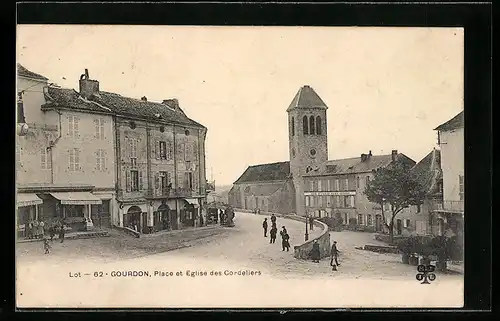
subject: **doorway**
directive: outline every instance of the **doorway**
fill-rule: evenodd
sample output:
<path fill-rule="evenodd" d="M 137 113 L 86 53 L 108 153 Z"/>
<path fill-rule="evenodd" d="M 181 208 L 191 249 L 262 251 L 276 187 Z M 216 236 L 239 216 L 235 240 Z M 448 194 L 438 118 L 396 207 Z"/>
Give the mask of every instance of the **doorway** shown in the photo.
<path fill-rule="evenodd" d="M 139 232 L 141 231 L 140 224 L 141 226 L 141 215 L 142 211 L 140 207 L 136 206 L 131 206 L 128 210 L 126 215 L 124 215 L 123 225 L 126 227 L 130 228 Z"/>
<path fill-rule="evenodd" d="M 397 219 L 396 225 L 396 229 L 397 235 L 401 235 L 402 233 L 402 223 L 401 219 Z"/>
<path fill-rule="evenodd" d="M 375 217 L 375 228 L 376 232 L 381 232 L 383 227 L 382 216 L 379 214 L 378 213 Z"/>

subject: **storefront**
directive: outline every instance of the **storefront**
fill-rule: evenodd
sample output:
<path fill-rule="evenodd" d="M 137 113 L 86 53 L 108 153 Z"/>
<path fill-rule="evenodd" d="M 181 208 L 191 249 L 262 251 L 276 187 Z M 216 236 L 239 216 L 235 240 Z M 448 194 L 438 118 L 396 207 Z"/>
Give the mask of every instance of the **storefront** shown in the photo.
<path fill-rule="evenodd" d="M 47 193 L 53 197 L 56 203 L 56 209 L 54 217 L 57 218 L 62 218 L 71 230 L 78 231 L 83 231 L 93 229 L 94 226 L 91 215 L 92 211 L 92 205 L 102 205 L 102 200 L 89 192 L 75 191 L 70 192 L 53 192 Z"/>
<path fill-rule="evenodd" d="M 39 198 L 36 194 L 32 193 L 18 193 L 16 198 L 17 214 L 17 233 L 18 237 L 26 237 L 26 225 L 31 221 L 39 219 L 38 210 L 38 205 L 42 204 L 43 200 Z"/>
<path fill-rule="evenodd" d="M 181 207 L 181 222 L 183 227 L 193 227 L 197 226 L 197 221 L 199 214 L 199 209 L 200 207 L 197 199 L 191 198 L 187 198 L 183 200 Z"/>

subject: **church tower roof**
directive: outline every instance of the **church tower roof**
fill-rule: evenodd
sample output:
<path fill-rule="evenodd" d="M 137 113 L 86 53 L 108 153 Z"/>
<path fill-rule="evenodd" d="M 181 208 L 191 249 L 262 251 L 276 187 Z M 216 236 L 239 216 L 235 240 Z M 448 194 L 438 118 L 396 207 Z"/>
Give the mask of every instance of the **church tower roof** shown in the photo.
<path fill-rule="evenodd" d="M 313 88 L 308 85 L 303 85 L 299 90 L 292 101 L 287 110 L 288 111 L 297 108 L 315 108 L 326 109 L 328 108 L 324 102 L 315 91 Z"/>

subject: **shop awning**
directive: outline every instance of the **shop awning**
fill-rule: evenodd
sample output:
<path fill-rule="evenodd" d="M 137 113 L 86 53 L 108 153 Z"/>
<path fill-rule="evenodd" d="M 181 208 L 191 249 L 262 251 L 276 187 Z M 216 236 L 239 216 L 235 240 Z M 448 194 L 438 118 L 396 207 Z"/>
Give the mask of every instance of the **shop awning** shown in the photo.
<path fill-rule="evenodd" d="M 68 205 L 95 205 L 102 204 L 101 199 L 89 192 L 51 192 L 50 194 L 57 199 L 61 201 L 61 204 Z"/>
<path fill-rule="evenodd" d="M 42 204 L 43 202 L 36 194 L 32 193 L 21 193 L 17 194 L 17 206 L 20 207 L 30 206 L 35 205 Z"/>
<path fill-rule="evenodd" d="M 189 198 L 185 198 L 184 200 L 191 205 L 193 205 L 195 207 L 199 206 L 198 201 L 197 199 Z"/>

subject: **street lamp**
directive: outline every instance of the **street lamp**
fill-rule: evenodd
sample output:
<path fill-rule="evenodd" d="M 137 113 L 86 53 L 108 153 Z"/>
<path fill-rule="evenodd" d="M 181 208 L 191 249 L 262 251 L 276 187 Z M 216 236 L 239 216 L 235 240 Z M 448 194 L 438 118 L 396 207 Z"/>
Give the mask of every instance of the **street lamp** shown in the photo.
<path fill-rule="evenodd" d="M 308 212 L 306 209 L 305 224 L 306 225 L 305 232 L 305 240 L 307 243 L 309 235 L 308 232 Z"/>

